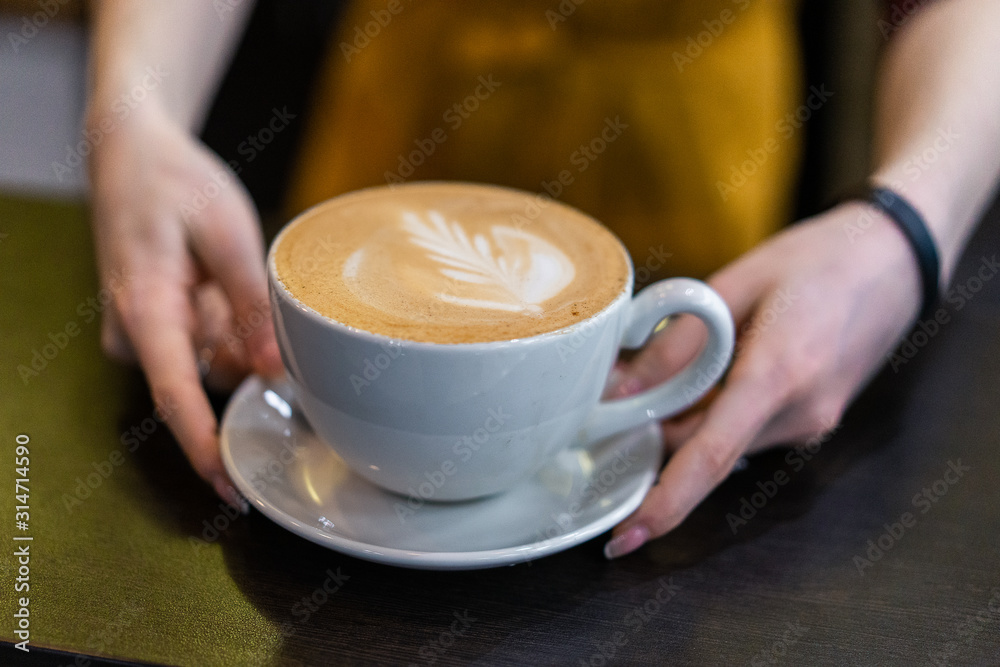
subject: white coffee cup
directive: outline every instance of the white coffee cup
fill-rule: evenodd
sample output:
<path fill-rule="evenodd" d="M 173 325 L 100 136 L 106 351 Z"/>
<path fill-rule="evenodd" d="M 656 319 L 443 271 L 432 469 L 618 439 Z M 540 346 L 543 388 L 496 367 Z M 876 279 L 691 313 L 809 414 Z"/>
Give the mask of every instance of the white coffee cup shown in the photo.
<path fill-rule="evenodd" d="M 707 284 L 687 278 L 668 279 L 648 286 L 632 299 L 633 271 L 630 265 L 628 282 L 612 303 L 592 316 L 557 331 L 514 340 L 453 344 L 397 340 L 358 329 L 324 316 L 300 302 L 278 278 L 274 251 L 282 239 L 280 233 L 267 257 L 270 294 L 280 351 L 301 407 L 310 424 L 353 471 L 386 490 L 434 501 L 468 500 L 504 491 L 538 471 L 545 462 L 567 446 L 585 447 L 603 438 L 672 416 L 696 402 L 723 375 L 732 353 L 735 330 L 725 302 Z M 665 383 L 623 400 L 599 401 L 619 348 L 638 349 L 665 317 L 688 312 L 703 320 L 708 330 L 707 343 L 697 359 Z"/>

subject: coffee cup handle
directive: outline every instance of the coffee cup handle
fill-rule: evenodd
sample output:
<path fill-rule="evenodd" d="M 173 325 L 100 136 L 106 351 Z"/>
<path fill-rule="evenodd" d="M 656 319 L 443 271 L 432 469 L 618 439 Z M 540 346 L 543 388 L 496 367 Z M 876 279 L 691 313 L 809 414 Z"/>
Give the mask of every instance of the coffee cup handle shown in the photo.
<path fill-rule="evenodd" d="M 658 282 L 643 289 L 629 304 L 620 346 L 626 349 L 636 349 L 642 347 L 658 324 L 666 317 L 682 313 L 694 314 L 704 322 L 708 331 L 708 341 L 698 358 L 671 378 L 656 386 L 629 398 L 599 402 L 590 413 L 584 424 L 580 442 L 588 444 L 652 421 L 662 420 L 678 413 L 697 402 L 725 372 L 733 351 L 734 341 L 734 324 L 728 307 L 721 297 L 705 283 L 687 278 L 674 278 Z"/>

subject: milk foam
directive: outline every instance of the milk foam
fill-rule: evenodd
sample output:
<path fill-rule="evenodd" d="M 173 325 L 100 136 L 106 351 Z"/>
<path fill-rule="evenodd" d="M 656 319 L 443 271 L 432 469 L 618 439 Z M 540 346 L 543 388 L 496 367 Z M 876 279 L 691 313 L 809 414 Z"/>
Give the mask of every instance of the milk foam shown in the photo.
<path fill-rule="evenodd" d="M 576 270 L 570 258 L 555 245 L 524 230 L 505 225 L 493 225 L 484 233 L 469 234 L 460 222 L 446 219 L 438 210 L 421 211 L 403 210 L 397 228 L 409 238 L 414 250 L 393 260 L 419 267 L 422 280 L 406 285 L 408 289 L 421 293 L 424 298 L 469 308 L 542 314 L 542 304 L 561 293 L 574 279 Z M 343 277 L 356 297 L 372 305 L 379 301 L 371 273 L 381 268 L 378 262 L 367 262 L 370 242 L 353 253 L 344 264 Z"/>
<path fill-rule="evenodd" d="M 523 337 L 558 329 L 587 317 L 609 304 L 623 290 L 628 278 L 628 259 L 616 238 L 597 223 L 569 207 L 551 201 L 531 218 L 524 217 L 525 206 L 537 200 L 534 195 L 495 187 L 456 184 L 416 184 L 356 192 L 336 199 L 303 215 L 279 240 L 275 259 L 280 279 L 297 298 L 322 314 L 346 324 L 396 338 L 436 342 L 472 342 Z"/>

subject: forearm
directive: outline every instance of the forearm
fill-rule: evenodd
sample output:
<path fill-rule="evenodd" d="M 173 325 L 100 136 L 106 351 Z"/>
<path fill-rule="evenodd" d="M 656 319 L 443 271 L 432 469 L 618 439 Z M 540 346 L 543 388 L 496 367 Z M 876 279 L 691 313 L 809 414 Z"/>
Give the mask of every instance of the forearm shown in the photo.
<path fill-rule="evenodd" d="M 897 33 L 885 53 L 876 95 L 874 181 L 900 190 L 925 217 L 941 254 L 943 284 L 948 282 L 966 242 L 996 186 L 1000 168 L 1000 3 L 990 0 L 940 0 L 922 10 Z"/>
<path fill-rule="evenodd" d="M 88 102 L 87 123 L 97 123 L 112 111 L 112 106 L 147 77 L 145 96 L 184 128 L 197 132 L 203 122 L 215 91 L 224 73 L 252 7 L 252 0 L 228 3 L 215 3 L 204 0 L 100 0 L 94 3 L 90 59 L 90 93 Z M 149 86 L 149 68 L 158 73 L 154 86 Z M 216 5 L 226 10 L 220 16 Z"/>

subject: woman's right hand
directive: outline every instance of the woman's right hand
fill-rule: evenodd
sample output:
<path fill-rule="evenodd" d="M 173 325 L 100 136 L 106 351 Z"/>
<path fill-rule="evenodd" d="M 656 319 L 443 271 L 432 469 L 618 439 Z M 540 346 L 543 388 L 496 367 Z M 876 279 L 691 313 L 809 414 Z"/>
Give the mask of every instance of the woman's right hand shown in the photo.
<path fill-rule="evenodd" d="M 87 124 L 93 128 L 107 127 L 90 158 L 93 228 L 101 284 L 115 295 L 103 314 L 101 338 L 105 353 L 119 360 L 138 361 L 148 381 L 159 416 L 165 420 L 196 471 L 225 501 L 241 505 L 220 458 L 216 421 L 201 380 L 221 388 L 230 387 L 250 371 L 273 377 L 282 371 L 268 304 L 263 241 L 256 211 L 244 187 L 224 162 L 172 119 L 152 97 L 124 115 L 91 110 Z"/>

